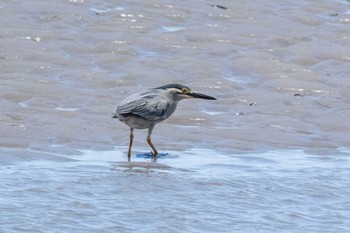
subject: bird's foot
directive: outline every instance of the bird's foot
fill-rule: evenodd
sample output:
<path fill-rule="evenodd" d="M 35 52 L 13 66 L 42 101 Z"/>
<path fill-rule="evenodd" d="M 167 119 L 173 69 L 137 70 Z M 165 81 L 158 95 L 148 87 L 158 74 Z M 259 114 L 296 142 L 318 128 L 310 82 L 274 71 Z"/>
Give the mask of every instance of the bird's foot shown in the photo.
<path fill-rule="evenodd" d="M 136 155 L 137 158 L 162 158 L 167 155 L 169 154 L 167 153 L 158 153 L 155 155 L 154 153 L 150 152 L 146 153 L 141 153 Z"/>
<path fill-rule="evenodd" d="M 155 162 L 156 162 L 158 153 L 157 151 L 155 152 L 153 151 L 151 152 L 152 156 L 152 161 Z"/>

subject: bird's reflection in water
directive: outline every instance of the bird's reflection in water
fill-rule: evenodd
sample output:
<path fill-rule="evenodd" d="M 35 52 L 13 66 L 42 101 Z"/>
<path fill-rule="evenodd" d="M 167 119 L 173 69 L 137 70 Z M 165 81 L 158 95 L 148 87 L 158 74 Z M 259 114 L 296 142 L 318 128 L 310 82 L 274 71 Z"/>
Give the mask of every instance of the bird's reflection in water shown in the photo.
<path fill-rule="evenodd" d="M 150 160 L 153 162 L 157 162 L 158 159 L 162 159 L 163 157 L 163 159 L 168 157 L 170 158 L 171 156 L 167 153 L 158 153 L 157 156 L 155 156 L 150 152 L 146 153 L 140 153 L 136 154 L 136 158 L 152 159 Z"/>

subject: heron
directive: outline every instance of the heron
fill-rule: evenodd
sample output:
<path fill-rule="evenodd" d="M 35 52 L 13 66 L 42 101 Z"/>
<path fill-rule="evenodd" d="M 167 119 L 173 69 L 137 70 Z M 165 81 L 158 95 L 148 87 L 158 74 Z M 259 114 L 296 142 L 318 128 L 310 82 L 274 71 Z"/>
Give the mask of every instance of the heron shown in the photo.
<path fill-rule="evenodd" d="M 156 124 L 161 122 L 170 117 L 174 112 L 179 101 L 185 99 L 190 99 L 194 98 L 210 100 L 217 100 L 214 97 L 197 92 L 184 85 L 178 84 L 170 84 L 150 89 L 131 95 L 122 101 L 116 108 L 112 117 L 118 119 L 130 127 L 130 137 L 128 153 L 128 161 L 130 161 L 131 156 L 131 152 L 134 136 L 134 129 L 148 129 L 147 141 L 152 150 L 152 157 L 156 158 L 158 152 L 152 142 L 151 137 L 152 132 Z"/>

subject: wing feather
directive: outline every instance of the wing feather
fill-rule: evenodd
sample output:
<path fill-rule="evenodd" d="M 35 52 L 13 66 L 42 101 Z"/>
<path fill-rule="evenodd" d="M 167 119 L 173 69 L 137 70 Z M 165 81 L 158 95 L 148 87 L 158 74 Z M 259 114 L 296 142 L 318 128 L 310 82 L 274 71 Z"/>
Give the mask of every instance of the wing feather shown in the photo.
<path fill-rule="evenodd" d="M 152 121 L 160 121 L 165 119 L 168 117 L 167 112 L 169 105 L 167 99 L 157 94 L 151 93 L 143 93 L 139 94 L 135 94 L 122 101 L 120 105 L 116 109 L 116 115 L 126 115 L 130 114 L 139 116 Z"/>

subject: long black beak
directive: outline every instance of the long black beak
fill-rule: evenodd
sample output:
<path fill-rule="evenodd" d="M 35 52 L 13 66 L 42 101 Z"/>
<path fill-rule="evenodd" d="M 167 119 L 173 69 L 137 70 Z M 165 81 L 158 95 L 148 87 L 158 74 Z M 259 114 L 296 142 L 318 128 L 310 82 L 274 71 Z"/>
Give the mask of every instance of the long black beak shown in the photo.
<path fill-rule="evenodd" d="M 191 92 L 187 94 L 189 95 L 187 96 L 190 96 L 194 98 L 197 98 L 211 100 L 215 100 L 217 99 L 211 96 L 206 95 L 201 93 L 195 92 Z"/>

